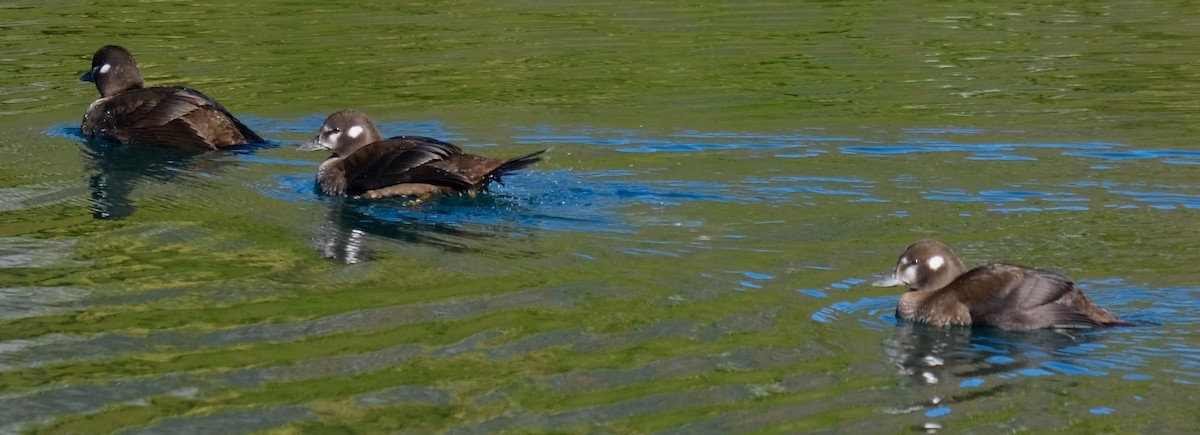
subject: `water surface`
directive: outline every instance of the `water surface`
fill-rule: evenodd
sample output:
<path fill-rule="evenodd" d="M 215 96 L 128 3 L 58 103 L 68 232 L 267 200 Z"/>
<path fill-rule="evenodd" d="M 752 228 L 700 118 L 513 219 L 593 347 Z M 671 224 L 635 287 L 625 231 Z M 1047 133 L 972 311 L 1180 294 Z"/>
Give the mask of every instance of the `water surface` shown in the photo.
<path fill-rule="evenodd" d="M 969 2 L 538 3 L 274 4 L 248 8 L 191 3 L 11 4 L 0 9 L 0 171 L 0 431 L 160 433 L 298 431 L 733 433 L 738 432 L 1191 432 L 1200 378 L 1196 220 L 1200 206 L 1197 69 L 1200 17 L 1188 2 L 1008 4 Z M 933 236 L 953 246 L 970 265 L 999 260 L 1059 269 L 1113 313 L 1148 326 L 1067 333 L 925 328 L 895 320 L 896 292 L 867 285 L 909 242 Z M 477 198 L 366 201 L 318 196 L 311 178 L 323 155 L 295 151 L 327 114 L 350 106 L 371 113 L 385 134 L 427 134 L 491 157 L 510 157 L 549 147 L 546 160 Z M 77 80 L 96 48 L 108 42 L 130 47 L 151 84 L 187 84 L 217 98 L 272 143 L 257 148 L 194 155 L 85 142 L 77 125 L 96 89 Z"/>

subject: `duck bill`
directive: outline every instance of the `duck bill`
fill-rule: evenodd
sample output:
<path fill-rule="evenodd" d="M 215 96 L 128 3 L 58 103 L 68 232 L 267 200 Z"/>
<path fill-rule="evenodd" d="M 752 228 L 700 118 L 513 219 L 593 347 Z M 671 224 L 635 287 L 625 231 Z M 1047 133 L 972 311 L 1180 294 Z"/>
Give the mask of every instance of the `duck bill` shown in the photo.
<path fill-rule="evenodd" d="M 326 148 L 320 141 L 320 137 L 316 136 L 310 140 L 301 144 L 298 148 L 298 150 L 303 151 L 312 151 L 321 150 Z"/>
<path fill-rule="evenodd" d="M 893 287 L 902 285 L 906 285 L 897 275 L 895 270 L 890 270 L 892 271 L 885 272 L 884 276 L 880 279 L 874 282 L 872 285 L 878 287 Z"/>
<path fill-rule="evenodd" d="M 85 82 L 95 82 L 95 75 L 94 77 L 95 70 L 93 69 L 86 72 L 80 76 L 80 81 Z"/>

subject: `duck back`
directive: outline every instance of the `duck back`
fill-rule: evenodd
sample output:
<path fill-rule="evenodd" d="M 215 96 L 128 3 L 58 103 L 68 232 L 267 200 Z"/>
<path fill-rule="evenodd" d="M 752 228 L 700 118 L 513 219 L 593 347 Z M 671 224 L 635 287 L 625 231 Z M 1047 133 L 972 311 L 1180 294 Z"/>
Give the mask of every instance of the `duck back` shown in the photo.
<path fill-rule="evenodd" d="M 83 134 L 90 138 L 97 138 L 122 143 L 135 143 L 205 150 L 217 149 L 236 145 L 261 143 L 266 142 L 215 101 L 197 90 L 181 87 L 154 87 L 133 89 L 97 100 L 89 109 L 82 123 Z"/>
<path fill-rule="evenodd" d="M 505 161 L 464 153 L 458 146 L 431 138 L 420 136 L 401 136 L 365 145 L 346 157 L 332 156 L 318 169 L 318 181 L 324 193 L 331 195 L 344 195 L 374 198 L 389 196 L 429 196 L 433 194 L 463 192 L 473 195 L 486 188 L 491 181 L 498 181 L 505 174 L 528 166 L 540 160 L 540 151 Z"/>
<path fill-rule="evenodd" d="M 932 323 L 981 325 L 1011 330 L 1021 330 L 1045 328 L 1088 328 L 1122 323 L 1115 316 L 1094 303 L 1076 287 L 1073 281 L 1058 272 L 1005 264 L 988 264 L 968 271 L 943 288 L 929 291 L 928 296 L 917 302 L 918 312 Z M 939 321 L 943 315 L 953 317 L 952 321 Z"/>

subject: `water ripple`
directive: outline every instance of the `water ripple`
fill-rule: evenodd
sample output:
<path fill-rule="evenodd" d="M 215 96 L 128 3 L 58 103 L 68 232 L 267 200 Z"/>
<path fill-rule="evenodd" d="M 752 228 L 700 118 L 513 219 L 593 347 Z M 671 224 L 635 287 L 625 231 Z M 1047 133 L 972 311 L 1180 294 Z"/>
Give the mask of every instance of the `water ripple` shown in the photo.
<path fill-rule="evenodd" d="M 0 188 L 0 212 L 23 210 L 48 206 L 62 203 L 81 202 L 82 198 L 86 197 L 87 191 L 83 186 L 74 183 L 54 182 L 26 185 L 15 187 Z"/>
<path fill-rule="evenodd" d="M 1016 151 L 1020 149 L 1051 149 L 1074 150 L 1108 150 L 1125 145 L 1110 143 L 1088 142 L 1072 143 L 1019 143 L 963 144 L 951 142 L 928 140 L 917 140 L 895 145 L 867 146 L 845 146 L 840 148 L 841 153 L 853 155 L 888 156 L 921 153 L 934 153 L 955 152 L 976 153 L 976 159 L 980 156 L 994 156 L 983 160 L 1000 160 L 994 157 L 1002 153 Z M 1020 157 L 1016 160 L 1026 160 L 1030 157 Z"/>
<path fill-rule="evenodd" d="M 361 395 L 355 398 L 355 403 L 363 407 L 386 406 L 393 406 L 397 404 L 413 403 L 434 406 L 450 406 L 452 402 L 452 391 L 409 385 L 389 388 L 381 391 Z"/>
<path fill-rule="evenodd" d="M 91 291 L 72 287 L 15 287 L 11 288 L 0 288 L 0 319 L 17 319 L 58 314 L 65 312 L 82 310 L 84 306 L 83 302 L 91 295 Z"/>
<path fill-rule="evenodd" d="M 814 136 L 802 133 L 773 134 L 753 133 L 687 131 L 671 135 L 665 139 L 658 139 L 646 137 L 649 133 L 637 130 L 608 130 L 593 128 L 579 128 L 566 132 L 558 132 L 547 126 L 528 129 L 530 134 L 514 136 L 514 139 L 523 144 L 555 144 L 568 143 L 610 147 L 619 152 L 640 154 L 694 152 L 725 150 L 778 150 L 807 148 L 809 143 L 820 142 L 858 141 L 855 139 Z M 791 152 L 787 155 L 803 155 L 804 153 Z"/>
<path fill-rule="evenodd" d="M 1192 150 L 1157 149 L 1134 149 L 1126 151 L 1098 151 L 1068 152 L 1063 155 L 1091 158 L 1112 161 L 1144 160 L 1151 159 L 1161 159 L 1163 163 L 1178 165 L 1195 165 L 1200 164 L 1200 151 Z"/>
<path fill-rule="evenodd" d="M 1158 191 L 1144 191 L 1122 190 L 1115 189 L 1109 191 L 1114 194 L 1131 197 L 1135 202 L 1141 202 L 1150 203 L 1152 208 L 1170 210 L 1179 207 L 1187 209 L 1200 209 L 1200 195 L 1195 195 Z"/>
<path fill-rule="evenodd" d="M 90 264 L 86 262 L 69 259 L 74 253 L 73 249 L 77 242 L 76 240 L 57 240 L 39 239 L 24 237 L 0 237 L 0 268 L 36 268 L 59 267 L 82 267 Z"/>
<path fill-rule="evenodd" d="M 263 431 L 285 425 L 316 419 L 317 415 L 312 409 L 300 406 L 269 406 L 265 407 L 252 407 L 227 409 L 204 415 L 167 418 L 149 426 L 122 430 L 119 434 L 176 434 L 180 433 L 195 434 L 245 433 Z"/>
<path fill-rule="evenodd" d="M 544 431 L 556 431 L 593 425 L 597 422 L 618 420 L 638 416 L 751 400 L 764 395 L 761 387 L 750 385 L 730 385 L 701 390 L 655 394 L 610 404 L 580 408 L 564 412 L 546 415 L 526 412 L 515 412 L 505 416 L 449 430 L 445 433 L 455 434 L 492 433 L 519 429 L 523 431 L 539 430 Z"/>
<path fill-rule="evenodd" d="M 31 342 L 27 340 L 0 342 L 0 371 L 8 371 L 67 361 L 83 361 L 114 357 L 124 354 L 149 351 L 185 350 L 250 344 L 292 341 L 332 334 L 390 328 L 409 324 L 462 319 L 500 311 L 540 307 L 562 309 L 572 306 L 578 299 L 587 295 L 603 295 L 608 298 L 629 297 L 630 293 L 626 290 L 598 283 L 583 288 L 573 285 L 534 289 L 493 296 L 437 303 L 393 306 L 348 312 L 299 322 L 249 325 L 205 334 L 194 335 L 176 331 L 161 331 L 138 337 L 104 333 L 85 338 L 56 335 L 42 337 Z"/>
<path fill-rule="evenodd" d="M 551 391 L 564 394 L 580 394 L 622 387 L 641 382 L 698 375 L 715 370 L 737 370 L 742 371 L 763 370 L 795 363 L 801 361 L 830 355 L 830 351 L 818 347 L 814 344 L 801 349 L 743 348 L 734 349 L 717 355 L 691 356 L 659 360 L 628 370 L 599 369 L 575 371 L 551 376 L 545 381 Z"/>

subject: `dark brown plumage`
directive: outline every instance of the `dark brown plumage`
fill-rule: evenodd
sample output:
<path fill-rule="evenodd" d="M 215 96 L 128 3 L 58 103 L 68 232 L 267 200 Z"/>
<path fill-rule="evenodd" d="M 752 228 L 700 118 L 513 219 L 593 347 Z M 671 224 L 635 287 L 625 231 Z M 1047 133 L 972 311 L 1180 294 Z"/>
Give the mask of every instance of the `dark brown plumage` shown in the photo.
<path fill-rule="evenodd" d="M 94 55 L 91 70 L 82 76 L 81 80 L 95 83 L 101 97 L 91 104 L 82 122 L 83 136 L 125 144 L 133 143 L 202 150 L 209 150 L 244 144 L 255 144 L 266 142 L 237 119 L 213 99 L 196 90 L 183 87 L 145 87 L 140 70 L 130 51 L 115 45 L 101 47 Z"/>
<path fill-rule="evenodd" d="M 330 115 L 324 122 L 317 136 L 300 146 L 301 150 L 327 149 L 332 154 L 318 169 L 317 182 L 322 192 L 328 195 L 373 198 L 392 196 L 411 196 L 426 198 L 439 194 L 462 193 L 472 195 L 485 190 L 492 181 L 500 182 L 503 175 L 523 168 L 539 161 L 543 150 L 504 161 L 465 153 L 455 145 L 435 139 L 419 136 L 401 136 L 383 140 L 379 131 L 367 115 L 355 110 L 344 110 Z"/>
<path fill-rule="evenodd" d="M 924 240 L 910 245 L 899 258 L 896 267 L 874 285 L 879 286 L 906 285 L 910 290 L 903 294 L 897 308 L 897 316 L 904 321 L 929 324 L 937 326 L 960 325 L 989 326 L 1009 330 L 1023 330 L 1045 328 L 1084 328 L 1125 325 L 1121 320 L 1093 302 L 1067 277 L 1057 272 L 999 263 L 987 264 L 967 271 L 950 248 L 936 241 Z"/>

